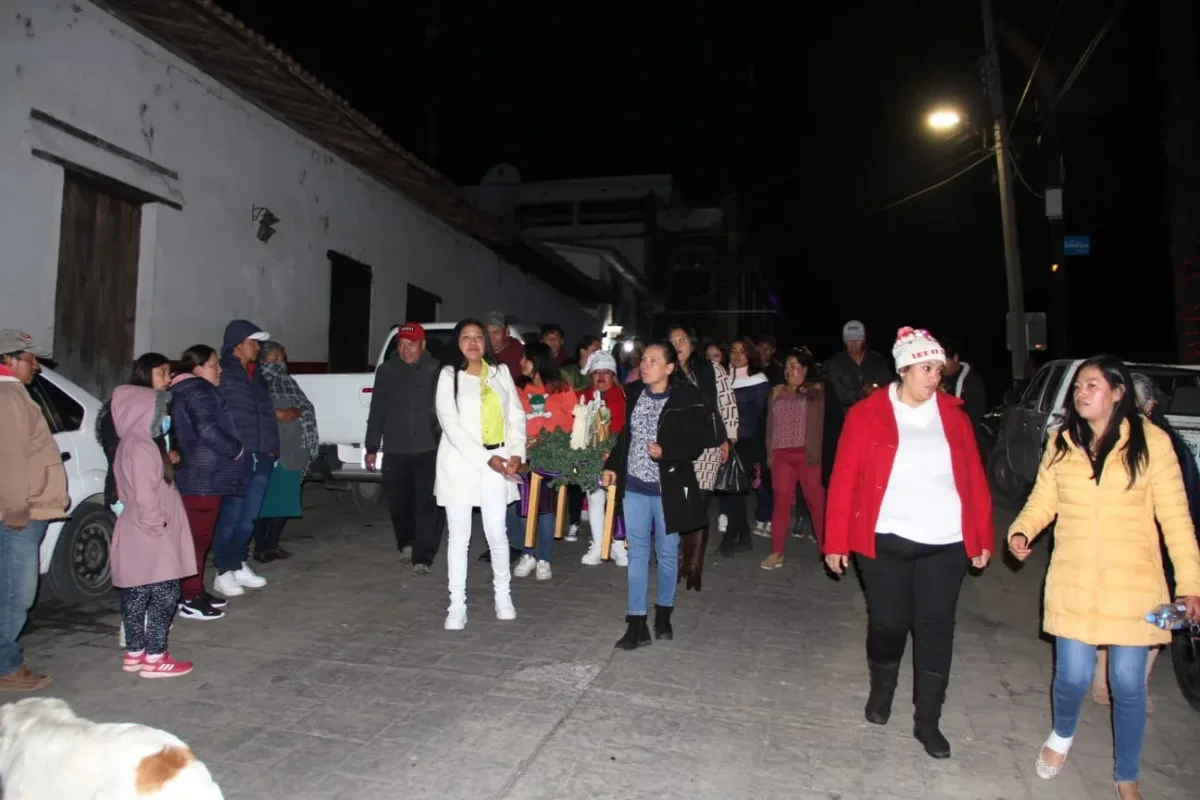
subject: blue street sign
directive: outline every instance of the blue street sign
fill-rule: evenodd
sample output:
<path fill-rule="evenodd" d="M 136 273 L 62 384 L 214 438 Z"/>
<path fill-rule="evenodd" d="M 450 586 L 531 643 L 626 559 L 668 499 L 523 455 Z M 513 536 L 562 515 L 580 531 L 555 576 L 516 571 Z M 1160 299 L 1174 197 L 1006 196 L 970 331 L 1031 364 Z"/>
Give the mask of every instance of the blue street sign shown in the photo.
<path fill-rule="evenodd" d="M 1077 235 L 1075 236 L 1065 236 L 1063 250 L 1065 256 L 1086 256 L 1090 255 L 1091 245 L 1091 237 L 1084 235 Z"/>

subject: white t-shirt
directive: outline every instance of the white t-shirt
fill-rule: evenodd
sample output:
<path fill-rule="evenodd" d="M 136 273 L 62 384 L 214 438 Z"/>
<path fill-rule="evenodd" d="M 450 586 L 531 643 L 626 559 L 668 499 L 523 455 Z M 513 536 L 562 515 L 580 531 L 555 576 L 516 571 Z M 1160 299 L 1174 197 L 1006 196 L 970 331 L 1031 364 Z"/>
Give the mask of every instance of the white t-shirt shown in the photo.
<path fill-rule="evenodd" d="M 951 544 L 963 541 L 962 522 L 962 505 L 954 479 L 949 445 L 945 435 L 936 395 L 914 409 L 898 400 L 896 384 L 887 388 L 899 431 L 899 442 L 894 463 L 885 492 L 876 529 L 880 533 L 894 534 L 918 543 L 937 545 Z"/>

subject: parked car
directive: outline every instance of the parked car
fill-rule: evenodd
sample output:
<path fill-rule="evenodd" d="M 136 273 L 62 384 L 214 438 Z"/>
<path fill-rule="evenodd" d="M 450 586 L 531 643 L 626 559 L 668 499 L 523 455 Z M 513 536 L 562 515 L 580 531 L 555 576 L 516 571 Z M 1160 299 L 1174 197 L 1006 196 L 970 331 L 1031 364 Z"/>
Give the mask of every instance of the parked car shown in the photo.
<path fill-rule="evenodd" d="M 296 375 L 295 379 L 314 406 L 321 443 L 321 455 L 318 465 L 318 473 L 331 488 L 347 489 L 354 502 L 359 505 L 373 505 L 381 495 L 381 474 L 366 471 L 362 443 L 365 435 L 375 376 L 373 369 L 365 373 Z M 456 322 L 422 323 L 426 336 L 426 348 L 434 358 L 442 362 L 452 356 L 457 343 L 451 341 Z M 399 325 L 392 327 L 375 363 L 375 367 L 396 355 L 395 338 Z M 511 323 L 510 333 L 526 342 L 536 341 L 540 333 L 538 328 Z"/>
<path fill-rule="evenodd" d="M 30 396 L 42 411 L 63 459 L 71 505 L 68 520 L 51 523 L 40 547 L 40 570 L 44 584 L 56 599 L 67 604 L 78 604 L 94 600 L 108 593 L 111 587 L 109 552 L 115 517 L 105 504 L 103 495 L 108 466 L 106 457 L 93 432 L 102 403 L 88 392 L 52 369 L 44 367 L 28 387 Z"/>
<path fill-rule="evenodd" d="M 1019 505 L 1032 486 L 1051 430 L 1061 423 L 1071 392 L 1071 381 L 1082 359 L 1054 360 L 1043 366 L 1019 396 L 1009 396 L 1011 403 L 1004 413 L 997 441 L 988 457 L 987 469 L 994 496 L 999 503 L 1011 506 Z M 1166 411 L 1168 418 L 1200 462 L 1200 367 L 1177 365 L 1130 364 L 1131 371 L 1143 373 L 1154 379 L 1169 400 Z"/>

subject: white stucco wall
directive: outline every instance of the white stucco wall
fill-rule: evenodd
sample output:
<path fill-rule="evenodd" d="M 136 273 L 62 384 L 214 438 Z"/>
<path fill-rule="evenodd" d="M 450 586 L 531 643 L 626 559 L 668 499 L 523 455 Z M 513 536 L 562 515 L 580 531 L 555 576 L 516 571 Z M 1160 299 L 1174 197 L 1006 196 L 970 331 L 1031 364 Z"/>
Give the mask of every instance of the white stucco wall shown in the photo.
<path fill-rule="evenodd" d="M 291 358 L 303 361 L 327 360 L 330 268 L 326 252 L 336 251 L 373 267 L 372 348 L 380 346 L 390 324 L 403 320 L 408 282 L 443 297 L 442 321 L 499 309 L 530 323 L 558 320 L 572 336 L 597 327 L 576 302 L 519 272 L 476 241 L 464 237 L 381 184 L 344 163 L 105 12 L 81 0 L 8 0 L 0 17 L 0 238 L 6 255 L 0 260 L 0 327 L 21 327 L 47 343 L 52 343 L 63 169 L 31 155 L 39 140 L 29 112 L 34 108 L 178 173 L 182 211 L 160 204 L 144 207 L 136 347 L 174 355 L 195 342 L 218 344 L 225 323 L 232 318 L 249 317 L 288 345 Z M 266 206 L 281 219 L 269 244 L 259 242 L 251 215 L 252 206 Z"/>

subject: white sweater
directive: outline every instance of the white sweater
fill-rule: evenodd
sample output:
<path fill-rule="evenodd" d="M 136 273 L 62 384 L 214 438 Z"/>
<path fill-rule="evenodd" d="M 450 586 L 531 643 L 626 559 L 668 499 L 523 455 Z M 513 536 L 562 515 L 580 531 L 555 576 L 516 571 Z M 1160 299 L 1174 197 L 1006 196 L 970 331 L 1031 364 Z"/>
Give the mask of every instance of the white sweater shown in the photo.
<path fill-rule="evenodd" d="M 505 419 L 504 447 L 489 451 L 482 445 L 481 393 L 482 379 L 460 371 L 458 375 L 458 395 L 456 404 L 454 393 L 454 371 L 452 367 L 442 367 L 437 383 L 435 407 L 442 434 L 438 447 L 436 460 L 435 493 L 438 505 L 445 507 L 479 506 L 481 501 L 481 474 L 493 456 L 509 457 L 515 454 L 524 460 L 526 453 L 526 422 L 524 409 L 508 368 L 489 365 L 485 380 L 499 398 Z M 508 503 L 515 502 L 519 496 L 517 483 L 510 482 Z"/>
<path fill-rule="evenodd" d="M 899 445 L 883 499 L 876 532 L 894 534 L 918 543 L 936 545 L 952 544 L 963 540 L 961 501 L 954 478 L 949 444 L 945 435 L 936 395 L 916 408 L 911 407 L 898 400 L 895 383 L 888 389 L 899 432 Z"/>

